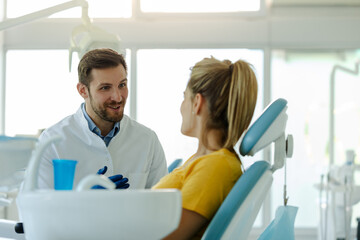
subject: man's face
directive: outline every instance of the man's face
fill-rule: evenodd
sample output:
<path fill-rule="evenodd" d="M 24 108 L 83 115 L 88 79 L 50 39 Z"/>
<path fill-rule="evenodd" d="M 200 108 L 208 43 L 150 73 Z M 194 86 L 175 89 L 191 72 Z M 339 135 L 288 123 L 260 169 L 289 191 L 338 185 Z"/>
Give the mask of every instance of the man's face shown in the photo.
<path fill-rule="evenodd" d="M 115 122 L 119 122 L 122 118 L 127 97 L 128 97 L 127 79 L 127 74 L 123 66 L 121 65 L 116 67 L 103 69 L 92 69 L 92 80 L 88 88 L 79 82 L 78 86 L 78 90 L 85 100 L 86 110 L 90 117 L 101 130 L 105 128 L 111 128 Z"/>

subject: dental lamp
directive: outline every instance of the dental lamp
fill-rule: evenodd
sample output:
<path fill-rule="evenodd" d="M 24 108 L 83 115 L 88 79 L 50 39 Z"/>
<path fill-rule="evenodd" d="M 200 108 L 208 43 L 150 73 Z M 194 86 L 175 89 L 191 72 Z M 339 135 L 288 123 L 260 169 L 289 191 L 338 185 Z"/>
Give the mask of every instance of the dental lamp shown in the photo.
<path fill-rule="evenodd" d="M 360 186 L 354 184 L 354 172 L 357 168 L 354 163 L 355 156 L 353 151 L 348 151 L 346 154 L 346 163 L 342 166 L 335 166 L 335 99 L 335 79 L 337 70 L 357 77 L 360 72 L 360 59 L 357 59 L 353 68 L 348 68 L 344 66 L 337 64 L 333 66 L 330 77 L 330 84 L 329 125 L 329 168 L 326 183 L 322 174 L 320 183 L 314 186 L 319 189 L 320 197 L 320 233 L 321 239 L 328 239 L 329 236 L 338 239 L 350 239 L 351 232 L 352 206 L 356 204 L 360 201 Z M 322 201 L 324 191 L 325 193 L 325 202 Z"/>
<path fill-rule="evenodd" d="M 329 112 L 330 118 L 329 116 L 330 121 L 329 128 L 329 143 L 330 155 L 329 153 L 330 159 L 330 165 L 333 165 L 335 162 L 335 154 L 334 150 L 335 146 L 334 147 L 335 137 L 335 113 L 334 115 L 335 109 L 335 80 L 336 70 L 340 70 L 349 74 L 357 76 L 360 72 L 360 58 L 355 64 L 354 69 L 350 69 L 338 64 L 334 65 L 331 72 L 330 81 L 330 103 Z"/>
<path fill-rule="evenodd" d="M 39 19 L 47 17 L 51 15 L 71 8 L 78 7 L 82 7 L 82 24 L 74 28 L 70 39 L 69 58 L 69 71 L 71 71 L 72 60 L 72 56 L 73 52 L 77 52 L 80 60 L 84 54 L 90 50 L 98 48 L 110 48 L 119 52 L 123 54 L 125 53 L 121 46 L 120 38 L 117 35 L 111 34 L 100 28 L 95 26 L 92 24 L 88 15 L 88 4 L 86 0 L 73 0 L 64 3 L 35 12 L 16 18 L 6 20 L 0 23 L 0 31 L 19 25 Z"/>

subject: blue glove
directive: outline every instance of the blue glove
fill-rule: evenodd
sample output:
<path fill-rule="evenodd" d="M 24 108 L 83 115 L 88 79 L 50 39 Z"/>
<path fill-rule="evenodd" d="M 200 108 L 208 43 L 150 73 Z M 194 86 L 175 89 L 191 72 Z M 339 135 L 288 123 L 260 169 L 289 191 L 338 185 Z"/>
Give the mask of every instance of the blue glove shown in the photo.
<path fill-rule="evenodd" d="M 99 169 L 97 173 L 98 175 L 102 175 L 106 173 L 107 169 L 107 166 L 102 167 L 104 168 Z"/>
<path fill-rule="evenodd" d="M 128 182 L 128 178 L 122 178 L 124 177 L 120 174 L 112 176 L 109 177 L 109 179 L 116 184 L 116 189 L 126 189 L 130 186 Z M 104 166 L 104 168 L 98 170 L 97 174 L 101 175 L 105 174 L 107 170 L 107 166 Z M 93 189 L 103 189 L 105 188 L 99 185 L 96 185 L 91 188 Z"/>

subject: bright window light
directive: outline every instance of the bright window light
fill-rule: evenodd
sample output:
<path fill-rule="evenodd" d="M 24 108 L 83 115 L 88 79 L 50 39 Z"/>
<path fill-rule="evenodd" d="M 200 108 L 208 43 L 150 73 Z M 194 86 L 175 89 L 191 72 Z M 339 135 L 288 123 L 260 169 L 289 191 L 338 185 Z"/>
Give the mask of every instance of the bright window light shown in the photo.
<path fill-rule="evenodd" d="M 293 157 L 287 160 L 287 190 L 289 198 L 288 205 L 298 206 L 301 211 L 298 211 L 295 224 L 299 227 L 310 227 L 317 226 L 319 218 L 319 212 L 316 200 L 319 194 L 313 185 L 319 182 L 321 173 L 327 165 L 328 157 L 327 152 L 328 130 L 328 90 L 331 62 L 318 60 L 312 56 L 308 58 L 303 57 L 298 59 L 295 56 L 289 59 L 289 55 L 281 51 L 278 51 L 273 53 L 272 68 L 272 95 L 274 99 L 280 97 L 285 98 L 288 102 L 288 114 L 289 118 L 287 123 L 286 134 L 292 134 L 295 142 Z M 283 197 L 284 169 L 282 168 L 276 172 L 273 185 L 279 187 L 273 188 L 273 210 L 283 204 Z"/>
<path fill-rule="evenodd" d="M 232 61 L 243 59 L 253 64 L 258 78 L 259 94 L 257 108 L 255 115 L 257 117 L 262 110 L 262 94 L 263 90 L 262 86 L 263 72 L 263 50 L 233 49 L 186 49 L 180 50 L 170 49 L 152 50 L 139 50 L 137 54 L 138 63 L 137 68 L 137 120 L 156 131 L 165 150 L 167 160 L 169 164 L 177 158 L 182 158 L 185 160 L 193 154 L 197 145 L 193 138 L 189 138 L 182 135 L 180 131 L 181 123 L 180 105 L 183 99 L 183 94 L 190 75 L 190 68 L 197 62 L 206 57 L 214 56 L 220 60 L 228 59 Z"/>
<path fill-rule="evenodd" d="M 139 50 L 137 54 L 137 120 L 141 123 L 155 131 L 164 149 L 168 165 L 177 158 L 182 158 L 185 162 L 196 150 L 198 140 L 182 135 L 180 131 L 182 119 L 180 112 L 180 106 L 183 99 L 183 94 L 190 75 L 190 68 L 197 62 L 206 57 L 214 56 L 220 60 L 228 59 L 234 61 L 241 59 L 245 60 L 253 65 L 258 79 L 259 93 L 254 119 L 262 113 L 263 91 L 263 50 L 233 49 L 151 49 L 147 50 Z M 242 161 L 246 168 L 252 164 L 255 160 L 260 160 L 262 153 L 252 158 L 250 157 L 241 157 Z M 261 226 L 262 215 L 261 211 L 255 223 L 255 226 Z"/>
<path fill-rule="evenodd" d="M 65 50 L 48 50 L 44 51 L 32 50 L 13 50 L 7 52 L 6 89 L 5 131 L 6 135 L 14 135 L 18 134 L 33 135 L 38 133 L 38 130 L 46 128 L 60 120 L 64 117 L 76 111 L 82 100 L 76 89 L 77 79 L 76 72 L 68 73 L 68 52 Z"/>
<path fill-rule="evenodd" d="M 357 93 L 360 88 L 360 82 L 359 73 L 354 75 L 350 74 L 349 73 L 338 69 L 335 73 L 335 85 L 334 120 L 335 124 L 334 128 L 335 136 L 334 163 L 340 165 L 346 163 L 346 151 L 350 150 L 355 152 L 357 156 L 360 156 L 360 106 L 360 95 Z M 350 70 L 355 70 L 355 63 L 345 64 L 338 64 Z"/>
<path fill-rule="evenodd" d="M 330 99 L 329 88 L 331 72 L 334 65 L 339 63 L 351 69 L 355 69 L 355 60 L 350 58 L 350 51 L 339 57 L 337 52 L 306 53 L 298 52 L 288 52 L 281 50 L 273 51 L 272 68 L 272 95 L 273 99 L 280 97 L 288 100 L 288 119 L 286 134 L 293 134 L 295 144 L 293 157 L 287 160 L 287 188 L 289 199 L 288 204 L 300 207 L 295 222 L 296 227 L 313 227 L 318 226 L 320 217 L 320 203 L 324 202 L 326 189 L 322 192 L 324 199 L 319 199 L 320 191 L 315 185 L 320 183 L 322 174 L 326 178 L 329 168 L 329 105 Z M 359 75 L 355 76 L 339 71 L 336 73 L 335 100 L 335 164 L 339 166 L 345 164 L 345 158 L 346 150 L 353 150 L 356 154 L 355 164 L 359 164 L 360 144 L 359 136 L 360 132 L 359 122 L 360 118 L 360 98 L 358 92 L 360 85 Z M 280 186 L 284 185 L 284 169 L 280 169 L 275 173 L 273 193 L 273 209 L 283 204 L 283 190 Z M 358 215 L 353 213 L 352 225 L 355 226 Z M 360 208 L 358 204 L 354 213 L 359 213 Z M 358 178 L 356 184 L 360 184 Z M 329 224 L 329 228 L 335 227 Z"/>
<path fill-rule="evenodd" d="M 132 13 L 132 0 L 88 0 L 89 8 L 89 18 L 130 18 Z M 17 0 L 11 0 L 7 2 L 7 18 L 13 18 L 21 16 L 50 7 L 63 3 L 68 2 L 65 0 L 33 0 L 29 1 Z M 50 17 L 54 18 L 77 18 L 81 17 L 81 7 L 77 7 L 54 14 Z"/>
<path fill-rule="evenodd" d="M 78 81 L 77 71 L 78 59 L 74 53 L 72 69 L 74 70 L 69 74 L 68 67 L 68 50 L 12 50 L 7 52 L 6 57 L 6 74 L 5 125 L 5 134 L 10 136 L 19 135 L 36 135 L 40 129 L 46 128 L 54 124 L 67 116 L 76 112 L 83 100 L 77 91 L 76 85 Z M 129 115 L 130 95 L 129 96 L 125 110 L 125 114 Z M 127 57 L 128 68 L 130 73 L 130 59 Z M 130 56 L 129 51 L 126 55 Z"/>
<path fill-rule="evenodd" d="M 259 11 L 260 9 L 260 0 L 224 0 L 220 1 L 216 0 L 171 0 L 173 1 L 165 0 L 140 0 L 141 8 L 143 12 L 165 12 L 172 13 L 193 13 L 197 12 L 200 13 L 223 12 L 235 12 L 246 11 L 244 12 Z"/>

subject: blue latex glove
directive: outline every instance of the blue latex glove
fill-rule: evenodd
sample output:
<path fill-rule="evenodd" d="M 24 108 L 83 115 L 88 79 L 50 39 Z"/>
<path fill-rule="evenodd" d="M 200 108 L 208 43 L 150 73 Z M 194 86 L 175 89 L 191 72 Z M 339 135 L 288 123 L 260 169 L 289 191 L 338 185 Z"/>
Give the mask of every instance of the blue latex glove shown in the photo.
<path fill-rule="evenodd" d="M 120 174 L 116 175 L 108 177 L 111 181 L 115 183 L 116 187 L 116 189 L 126 189 L 130 186 L 128 182 L 128 178 L 122 178 L 124 177 Z M 98 170 L 97 174 L 101 175 L 105 174 L 107 170 L 107 166 L 104 166 L 104 168 Z M 103 189 L 105 188 L 99 185 L 96 185 L 91 188 L 93 189 Z"/>
<path fill-rule="evenodd" d="M 107 166 L 102 167 L 104 168 L 99 169 L 97 173 L 98 175 L 102 175 L 106 173 L 107 169 Z"/>

